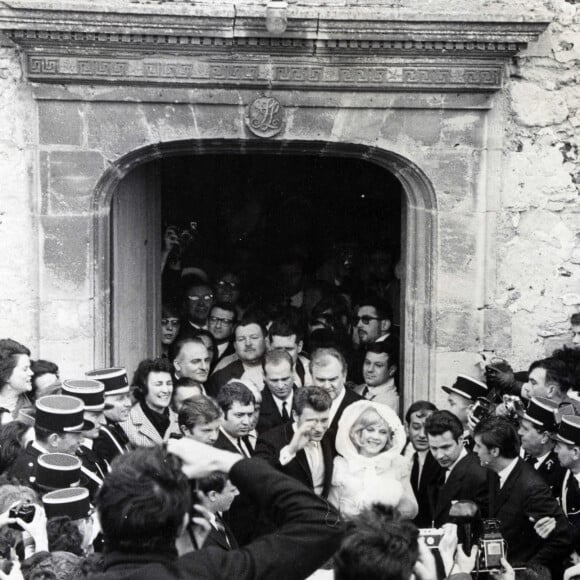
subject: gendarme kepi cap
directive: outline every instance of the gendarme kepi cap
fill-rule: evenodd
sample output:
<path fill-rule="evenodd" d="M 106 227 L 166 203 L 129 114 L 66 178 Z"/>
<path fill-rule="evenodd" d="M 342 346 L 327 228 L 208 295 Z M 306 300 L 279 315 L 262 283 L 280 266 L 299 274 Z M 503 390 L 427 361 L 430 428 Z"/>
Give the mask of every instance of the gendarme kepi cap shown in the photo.
<path fill-rule="evenodd" d="M 480 397 L 486 397 L 488 393 L 488 388 L 486 384 L 466 375 L 458 375 L 455 383 L 451 386 L 442 386 L 443 390 L 448 393 L 454 393 L 473 401 Z"/>
<path fill-rule="evenodd" d="M 79 486 L 81 477 L 81 461 L 76 456 L 64 453 L 50 453 L 41 455 L 37 458 L 37 462 L 34 469 L 34 479 L 32 482 L 35 486 L 47 491 Z"/>
<path fill-rule="evenodd" d="M 558 431 L 554 437 L 555 440 L 573 446 L 580 446 L 580 417 L 572 415 L 564 415 L 559 425 Z"/>
<path fill-rule="evenodd" d="M 130 389 L 126 369 L 119 367 L 113 367 L 93 370 L 85 373 L 85 376 L 91 379 L 97 380 L 103 383 L 105 387 L 105 396 L 119 395 L 120 394 L 129 393 Z"/>
<path fill-rule="evenodd" d="M 105 407 L 105 400 L 104 396 L 105 388 L 103 383 L 97 380 L 89 379 L 71 379 L 63 381 L 62 386 L 62 394 L 73 396 L 77 397 L 83 401 L 84 405 L 84 410 L 97 412 L 102 411 Z"/>
<path fill-rule="evenodd" d="M 523 419 L 525 419 L 531 422 L 536 426 L 547 431 L 552 432 L 556 431 L 557 426 L 556 415 L 559 406 L 556 403 L 549 399 L 541 397 L 533 397 L 530 401 L 527 408 L 520 416 Z"/>
<path fill-rule="evenodd" d="M 81 487 L 76 488 L 69 488 L 52 491 L 46 494 L 41 498 L 45 509 L 47 518 L 67 516 L 74 520 L 82 519 L 88 517 L 91 512 L 91 508 L 88 489 Z"/>
<path fill-rule="evenodd" d="M 36 411 L 35 418 L 35 426 L 41 427 L 50 431 L 62 433 L 71 432 L 80 432 L 94 429 L 95 425 L 91 421 L 83 420 L 84 405 L 83 401 L 79 398 L 67 395 L 48 395 L 40 399 L 35 402 Z"/>

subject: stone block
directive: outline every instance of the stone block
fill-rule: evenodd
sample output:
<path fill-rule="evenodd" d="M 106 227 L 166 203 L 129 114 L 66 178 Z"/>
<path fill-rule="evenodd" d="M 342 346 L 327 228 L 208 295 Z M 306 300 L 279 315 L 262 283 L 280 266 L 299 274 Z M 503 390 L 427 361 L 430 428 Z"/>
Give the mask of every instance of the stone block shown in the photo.
<path fill-rule="evenodd" d="M 484 334 L 483 345 L 485 350 L 494 351 L 511 351 L 512 344 L 511 340 L 512 334 L 511 321 L 511 317 L 510 313 L 504 310 L 492 309 L 487 309 L 483 311 L 484 321 Z"/>
<path fill-rule="evenodd" d="M 0 298 L 0 338 L 10 337 L 34 350 L 37 338 L 36 334 L 38 315 L 38 305 L 35 299 L 35 295 L 30 292 L 21 292 L 13 291 L 8 299 Z M 4 281 L 8 278 L 3 277 Z"/>
<path fill-rule="evenodd" d="M 404 143 L 406 148 L 412 149 L 416 147 L 435 147 L 439 146 L 441 135 L 441 112 L 437 109 L 422 110 L 418 109 L 409 110 L 401 109 L 395 109 L 386 116 L 381 127 L 381 136 L 395 142 L 396 143 L 400 141 Z"/>
<path fill-rule="evenodd" d="M 440 241 L 439 241 L 441 265 L 442 269 L 447 273 L 459 273 L 464 277 L 476 258 L 475 254 L 476 250 L 476 239 L 477 229 L 482 225 L 477 219 L 477 214 L 454 214 L 448 213 L 440 216 L 439 227 Z"/>
<path fill-rule="evenodd" d="M 482 349 L 482 342 L 479 330 L 479 320 L 480 315 L 469 308 L 454 310 L 444 308 L 440 308 L 437 314 L 436 331 L 437 348 L 441 350 L 459 351 L 463 350 L 468 351 L 478 351 Z"/>
<path fill-rule="evenodd" d="M 527 127 L 543 127 L 562 123 L 568 117 L 569 111 L 564 96 L 558 91 L 548 91 L 541 88 L 537 85 L 533 83 L 523 81 L 521 82 L 512 82 L 510 88 L 511 106 L 516 118 L 517 122 Z"/>
<path fill-rule="evenodd" d="M 40 341 L 64 340 L 68 341 L 92 337 L 93 327 L 90 312 L 91 304 L 87 301 L 80 301 L 74 300 L 54 300 L 41 303 L 40 316 Z"/>
<path fill-rule="evenodd" d="M 40 344 L 39 357 L 57 362 L 59 366 L 60 374 L 61 378 L 65 379 L 78 378 L 83 378 L 85 372 L 95 368 L 93 357 L 94 345 L 94 341 L 92 337 L 76 338 L 72 340 L 43 340 Z"/>
<path fill-rule="evenodd" d="M 209 104 L 211 105 L 197 105 L 193 107 L 194 123 L 195 129 L 192 130 L 205 138 L 233 138 L 237 139 L 245 137 L 247 135 L 244 124 L 245 108 Z M 281 135 L 285 134 L 283 128 Z"/>
<path fill-rule="evenodd" d="M 148 104 L 143 106 L 146 119 L 151 131 L 159 141 L 164 142 L 175 140 L 193 139 L 197 139 L 201 137 L 197 129 L 196 120 L 191 106 L 182 104 L 161 105 L 155 104 Z"/>
<path fill-rule="evenodd" d="M 77 214 L 89 212 L 91 207 L 91 197 L 93 190 L 105 167 L 104 160 L 100 153 L 92 151 L 52 151 L 47 154 L 46 167 L 40 167 L 48 172 L 48 187 L 43 194 L 48 197 L 48 209 L 50 214 L 55 215 Z"/>
<path fill-rule="evenodd" d="M 333 133 L 335 127 L 337 110 L 320 108 L 307 107 L 298 110 L 292 109 L 286 109 L 286 125 L 281 134 L 283 136 L 290 136 L 294 139 L 299 139 L 335 141 L 340 138 Z M 350 126 L 347 133 L 351 133 Z"/>
<path fill-rule="evenodd" d="M 42 281 L 43 295 L 44 299 L 63 298 L 69 299 L 73 296 L 80 298 L 88 296 L 89 280 L 88 266 L 90 245 L 89 240 L 90 223 L 91 218 L 78 216 L 64 217 L 42 216 L 41 221 L 43 237 L 41 258 L 43 266 L 42 273 Z"/>
<path fill-rule="evenodd" d="M 39 140 L 41 145 L 82 145 L 83 135 L 83 123 L 81 109 L 83 105 L 78 102 L 74 101 L 53 102 L 49 101 L 39 101 L 38 106 L 39 132 Z"/>
<path fill-rule="evenodd" d="M 480 149 L 485 146 L 485 133 L 486 119 L 485 115 L 486 111 L 443 111 L 441 114 L 441 143 L 453 148 L 457 150 L 464 147 L 471 151 L 475 149 Z"/>
<path fill-rule="evenodd" d="M 105 103 L 91 103 L 87 106 L 86 117 L 89 149 L 101 150 L 108 159 L 113 159 L 151 143 L 156 140 L 151 131 L 141 105 L 130 103 L 107 102 Z"/>

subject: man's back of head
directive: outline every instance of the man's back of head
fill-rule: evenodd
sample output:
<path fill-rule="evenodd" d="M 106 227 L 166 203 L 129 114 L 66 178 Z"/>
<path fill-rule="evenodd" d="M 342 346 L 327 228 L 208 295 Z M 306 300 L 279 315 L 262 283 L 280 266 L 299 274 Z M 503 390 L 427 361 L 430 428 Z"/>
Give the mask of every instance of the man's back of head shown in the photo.
<path fill-rule="evenodd" d="M 96 504 L 107 550 L 127 553 L 144 554 L 175 553 L 175 541 L 191 505 L 189 482 L 181 470 L 181 461 L 161 448 L 139 448 L 129 453 L 118 456 L 112 464 L 112 468 L 96 498 Z"/>
<path fill-rule="evenodd" d="M 334 567 L 335 580 L 358 580 L 363 578 L 367 580 L 409 580 L 418 557 L 418 529 L 413 523 L 395 518 L 392 510 L 380 504 L 376 504 L 363 511 L 352 522 L 339 550 L 335 556 Z"/>

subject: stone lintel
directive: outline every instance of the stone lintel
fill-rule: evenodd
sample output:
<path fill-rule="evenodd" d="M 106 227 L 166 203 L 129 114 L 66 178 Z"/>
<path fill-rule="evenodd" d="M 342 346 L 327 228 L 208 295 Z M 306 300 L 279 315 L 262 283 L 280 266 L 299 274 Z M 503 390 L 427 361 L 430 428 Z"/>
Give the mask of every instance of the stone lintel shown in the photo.
<path fill-rule="evenodd" d="M 33 81 L 52 82 L 146 84 L 161 84 L 168 86 L 227 87 L 263 89 L 300 89 L 309 88 L 325 90 L 388 91 L 412 90 L 453 92 L 470 91 L 495 91 L 501 87 L 503 67 L 502 61 L 485 60 L 473 61 L 467 60 L 410 59 L 377 62 L 361 61 L 344 61 L 339 63 L 319 58 L 314 62 L 303 59 L 269 59 L 247 58 L 243 60 L 173 57 L 117 57 L 102 55 L 72 56 L 27 54 L 27 77 Z"/>

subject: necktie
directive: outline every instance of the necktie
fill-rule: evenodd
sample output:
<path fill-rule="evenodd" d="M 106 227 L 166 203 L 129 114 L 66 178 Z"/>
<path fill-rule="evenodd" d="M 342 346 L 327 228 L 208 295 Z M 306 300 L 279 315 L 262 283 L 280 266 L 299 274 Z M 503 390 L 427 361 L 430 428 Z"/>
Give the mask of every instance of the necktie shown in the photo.
<path fill-rule="evenodd" d="M 226 541 L 227 545 L 231 548 L 231 543 L 226 529 L 224 524 L 220 517 L 216 514 L 215 519 L 215 529 L 223 535 Z"/>
<path fill-rule="evenodd" d="M 418 454 L 416 451 L 413 456 L 413 462 L 411 474 L 411 482 L 412 488 L 416 493 L 419 488 L 420 483 L 419 472 L 419 459 Z"/>
<path fill-rule="evenodd" d="M 282 405 L 282 419 L 284 423 L 286 423 L 290 422 L 290 418 L 287 409 L 287 403 L 285 400 Z"/>
<path fill-rule="evenodd" d="M 362 391 L 361 396 L 364 398 L 368 398 L 369 391 L 368 386 L 365 385 Z"/>
<path fill-rule="evenodd" d="M 242 439 L 238 437 L 237 440 L 237 444 L 239 449 L 244 457 L 250 457 L 250 455 L 247 448 Z"/>
<path fill-rule="evenodd" d="M 536 458 L 526 453 L 524 460 L 533 467 L 535 467 L 536 463 Z"/>

